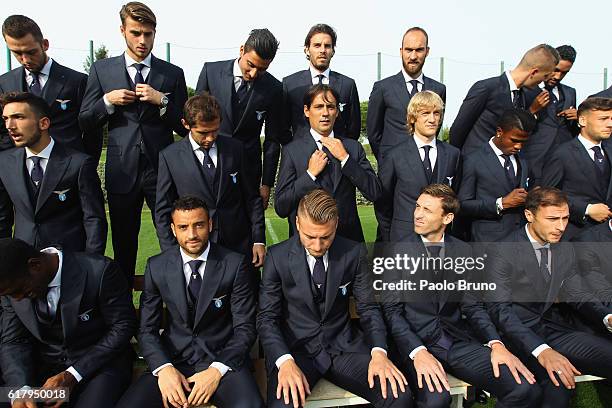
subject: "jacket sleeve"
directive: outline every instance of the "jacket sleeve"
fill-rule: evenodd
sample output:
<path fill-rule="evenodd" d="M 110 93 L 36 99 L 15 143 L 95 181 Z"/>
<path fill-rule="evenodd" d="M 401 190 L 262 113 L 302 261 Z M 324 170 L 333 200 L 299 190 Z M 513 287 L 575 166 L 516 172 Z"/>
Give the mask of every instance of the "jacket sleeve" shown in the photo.
<path fill-rule="evenodd" d="M 467 138 L 474 124 L 485 108 L 489 93 L 489 90 L 483 81 L 478 81 L 470 88 L 450 129 L 449 139 L 451 144 L 461 149 Z"/>
<path fill-rule="evenodd" d="M 102 145 L 102 133 L 98 131 L 106 124 L 110 116 L 106 110 L 106 106 L 103 99 L 104 95 L 103 89 L 99 81 L 97 70 L 97 64 L 93 63 L 91 67 L 83 100 L 79 114 L 79 122 L 80 128 L 87 134 L 101 139 L 97 140 L 89 139 L 87 143 L 95 149 Z"/>
<path fill-rule="evenodd" d="M 177 134 L 183 137 L 188 134 L 188 130 L 182 125 L 181 120 L 183 116 L 183 108 L 187 99 L 187 89 L 183 70 L 179 68 L 176 76 L 173 91 L 167 95 L 168 99 L 168 104 L 165 112 L 161 117 L 163 122 L 165 122 L 166 126 L 171 129 Z"/>
<path fill-rule="evenodd" d="M 390 241 L 390 233 L 393 216 L 393 207 L 395 191 L 397 180 L 393 155 L 388 155 L 379 161 L 379 171 L 378 176 L 381 182 L 381 196 L 376 202 L 376 215 L 383 242 L 387 242 Z"/>
<path fill-rule="evenodd" d="M 1 299 L 2 308 L 1 321 L 0 364 L 4 383 L 8 386 L 21 388 L 26 385 L 35 386 L 35 368 L 33 356 L 34 352 L 33 343 L 35 340 L 31 334 L 25 327 L 15 312 L 8 297 L 3 295 Z"/>
<path fill-rule="evenodd" d="M 483 163 L 476 163 L 479 156 L 470 157 L 463 161 L 462 179 L 460 185 L 458 193 L 458 197 L 461 203 L 461 212 L 463 215 L 477 219 L 496 219 L 500 217 L 497 213 L 496 198 L 490 197 L 477 197 L 478 175 L 477 166 L 481 166 Z"/>
<path fill-rule="evenodd" d="M 8 192 L 5 187 L 2 177 L 0 177 L 0 238 L 9 238 L 12 236 L 14 219 L 14 211 L 12 202 Z"/>
<path fill-rule="evenodd" d="M 87 157 L 84 161 L 79 171 L 78 184 L 79 182 L 79 195 L 83 216 L 83 224 L 86 234 L 86 252 L 103 255 L 106 247 L 107 233 L 107 223 L 104 205 L 104 198 L 99 177 L 97 171 L 97 164 L 91 157 Z"/>
<path fill-rule="evenodd" d="M 262 176 L 261 185 L 274 186 L 280 155 L 281 145 L 289 142 L 283 132 L 283 109 L 282 105 L 283 101 L 282 90 L 281 84 L 275 82 L 272 92 L 272 100 L 270 106 L 270 111 L 265 120 L 265 133 L 263 145 L 263 159 Z"/>
<path fill-rule="evenodd" d="M 158 238 L 162 251 L 167 249 L 176 244 L 176 240 L 171 231 L 171 211 L 173 202 L 178 198 L 176 187 L 171 175 L 166 156 L 163 151 L 159 155 L 159 159 L 156 194 L 155 217 L 155 223 Z"/>
<path fill-rule="evenodd" d="M 369 98 L 368 108 L 366 121 L 367 135 L 372 151 L 377 158 L 379 157 L 379 148 L 382 141 L 384 125 L 384 121 L 386 108 L 384 98 L 384 92 L 383 87 L 380 82 L 376 82 L 374 85 Z"/>
<path fill-rule="evenodd" d="M 293 209 L 297 208 L 300 199 L 308 192 L 319 187 L 317 183 L 311 179 L 306 170 L 302 170 L 302 174 L 299 174 L 290 152 L 287 147 L 283 147 L 278 182 L 276 188 L 274 204 L 276 211 L 280 218 L 285 218 L 289 216 Z"/>
<path fill-rule="evenodd" d="M 356 85 L 353 80 L 351 84 L 350 95 L 350 105 L 344 109 L 348 112 L 347 131 L 346 137 L 351 139 L 358 140 L 360 136 L 361 130 L 361 115 L 360 102 L 358 92 Z"/>
<path fill-rule="evenodd" d="M 373 202 L 377 200 L 381 196 L 382 190 L 381 184 L 368 159 L 363 148 L 359 142 L 356 142 L 357 150 L 357 158 L 350 155 L 344 166 L 342 168 L 342 174 L 349 178 L 352 184 L 356 186 L 359 191 L 363 194 L 365 198 Z"/>
<path fill-rule="evenodd" d="M 245 178 L 249 171 L 245 162 L 245 151 L 241 146 L 239 155 L 240 159 L 241 167 L 240 171 L 241 177 L 239 178 L 240 182 L 240 187 L 242 191 L 251 225 L 251 238 L 253 243 L 265 243 L 265 219 L 262 199 L 254 185 Z"/>

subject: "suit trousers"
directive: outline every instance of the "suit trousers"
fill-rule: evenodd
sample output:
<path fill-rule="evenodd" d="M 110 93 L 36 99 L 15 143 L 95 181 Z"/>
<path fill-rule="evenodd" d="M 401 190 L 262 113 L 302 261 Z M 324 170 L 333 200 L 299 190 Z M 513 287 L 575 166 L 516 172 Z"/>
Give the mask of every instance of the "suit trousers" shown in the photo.
<path fill-rule="evenodd" d="M 114 258 L 127 278 L 129 287 L 133 287 L 138 247 L 138 238 L 141 222 L 141 213 L 144 200 L 150 209 L 153 223 L 155 222 L 154 217 L 156 198 L 157 170 L 153 168 L 151 164 L 144 154 L 140 154 L 139 172 L 133 189 L 128 194 L 119 194 L 107 193 L 108 200 Z"/>
<path fill-rule="evenodd" d="M 259 390 L 252 374 L 248 368 L 245 367 L 238 371 L 228 371 L 222 378 L 216 391 L 209 402 L 220 408 L 263 408 L 264 404 Z M 117 404 L 116 408 L 163 408 L 163 404 L 160 391 L 158 385 L 158 378 L 147 372 L 142 375 L 128 390 Z M 192 368 L 178 366 L 177 369 L 187 378 L 195 373 Z M 186 391 L 186 397 L 189 395 Z"/>
<path fill-rule="evenodd" d="M 389 382 L 387 382 L 387 400 L 382 397 L 379 382 L 376 378 L 374 388 L 370 389 L 368 383 L 368 369 L 371 357 L 368 353 L 344 353 L 332 358 L 331 368 L 325 373 L 321 373 L 315 368 L 314 361 L 311 357 L 298 354 L 293 354 L 295 361 L 306 377 L 311 390 L 320 379 L 324 378 L 336 385 L 345 389 L 367 400 L 376 408 L 409 408 L 413 406 L 411 393 L 408 388 L 404 394 L 398 390 L 399 395 L 396 400 L 393 396 Z M 278 370 L 275 365 L 268 373 L 267 402 L 267 407 L 293 407 L 292 401 L 289 405 L 284 403 L 282 395 L 280 400 L 276 398 L 276 391 L 278 384 Z"/>

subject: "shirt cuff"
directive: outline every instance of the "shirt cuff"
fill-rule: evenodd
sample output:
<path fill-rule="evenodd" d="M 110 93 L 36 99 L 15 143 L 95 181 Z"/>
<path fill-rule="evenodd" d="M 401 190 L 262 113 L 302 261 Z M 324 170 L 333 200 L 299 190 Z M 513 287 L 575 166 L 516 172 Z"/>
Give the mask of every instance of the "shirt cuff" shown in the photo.
<path fill-rule="evenodd" d="M 414 349 L 411 353 L 410 351 L 409 358 L 412 360 L 414 360 L 415 357 L 418 352 L 422 350 L 426 350 L 426 347 L 424 346 L 419 346 Z"/>
<path fill-rule="evenodd" d="M 292 354 L 285 354 L 281 356 L 276 360 L 275 364 L 278 369 L 280 369 L 280 367 L 285 361 L 289 360 L 293 360 L 293 357 L 290 355 Z"/>
<path fill-rule="evenodd" d="M 154 370 L 152 371 L 152 375 L 156 377 L 157 377 L 160 371 L 164 368 L 168 366 L 173 366 L 173 364 L 171 363 L 165 363 Z"/>
<path fill-rule="evenodd" d="M 604 324 L 607 329 L 611 332 L 612 332 L 612 326 L 609 322 L 609 320 L 612 316 L 612 314 L 609 314 L 604 317 Z"/>
<path fill-rule="evenodd" d="M 252 245 L 264 245 L 265 247 L 265 243 L 257 242 L 256 242 Z"/>
<path fill-rule="evenodd" d="M 373 347 L 371 350 L 371 355 L 373 355 L 373 352 L 376 351 L 381 351 L 386 355 L 387 355 L 387 351 L 384 349 L 380 347 Z"/>
<path fill-rule="evenodd" d="M 591 204 L 587 204 L 584 215 L 584 217 L 585 219 L 588 215 L 589 208 L 593 205 Z"/>
<path fill-rule="evenodd" d="M 160 107 L 160 117 L 163 117 L 167 110 L 167 106 L 163 106 L 165 107 Z"/>
<path fill-rule="evenodd" d="M 313 181 L 316 181 L 316 177 L 308 170 L 307 169 L 307 173 Z"/>
<path fill-rule="evenodd" d="M 222 377 L 229 371 L 231 370 L 230 367 L 229 367 L 222 363 L 218 362 L 214 362 L 210 364 L 209 368 L 216 368 L 220 373 Z"/>
<path fill-rule="evenodd" d="M 497 340 L 490 340 L 486 345 L 487 347 L 492 348 L 492 345 L 498 343 L 502 345 L 504 345 L 502 341 L 495 339 Z"/>
<path fill-rule="evenodd" d="M 497 214 L 500 214 L 503 209 L 503 205 L 502 203 L 503 197 L 498 197 L 496 201 L 496 206 Z"/>
<path fill-rule="evenodd" d="M 111 115 L 113 114 L 115 110 L 115 106 L 111 103 L 109 101 L 105 94 L 103 97 L 103 100 L 108 114 Z"/>
<path fill-rule="evenodd" d="M 342 169 L 348 160 L 350 156 L 351 155 L 347 154 L 346 158 L 339 163 L 341 163 L 341 167 Z"/>
<path fill-rule="evenodd" d="M 81 381 L 83 378 L 72 365 L 65 370 L 68 372 L 75 378 L 77 382 L 81 382 Z"/>
<path fill-rule="evenodd" d="M 541 353 L 542 352 L 547 349 L 548 349 L 552 348 L 546 344 L 542 344 L 532 351 L 532 355 L 537 358 Z"/>

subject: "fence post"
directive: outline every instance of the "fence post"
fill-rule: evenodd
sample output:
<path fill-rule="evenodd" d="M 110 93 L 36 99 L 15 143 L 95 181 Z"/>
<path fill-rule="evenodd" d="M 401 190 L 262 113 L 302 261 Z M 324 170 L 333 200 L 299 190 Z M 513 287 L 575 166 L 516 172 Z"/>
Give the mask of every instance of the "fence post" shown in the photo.
<path fill-rule="evenodd" d="M 94 45 L 93 40 L 89 40 L 89 56 L 91 64 L 92 66 L 95 61 L 94 58 Z"/>
<path fill-rule="evenodd" d="M 169 42 L 167 42 L 166 45 L 166 61 L 169 62 L 170 62 L 171 58 L 171 47 Z"/>
<path fill-rule="evenodd" d="M 7 44 L 6 47 L 6 53 L 7 63 L 6 61 L 7 72 L 11 70 L 12 68 L 11 52 Z"/>
<path fill-rule="evenodd" d="M 501 61 L 500 66 L 500 74 L 503 74 L 505 71 L 505 65 L 504 61 Z"/>
<path fill-rule="evenodd" d="M 381 78 L 382 59 L 382 57 L 381 52 L 378 52 L 377 55 L 377 80 L 380 80 Z"/>
<path fill-rule="evenodd" d="M 607 67 L 604 67 L 604 74 L 603 79 L 604 89 L 607 89 L 608 87 L 608 83 L 607 79 L 608 75 L 608 71 Z"/>
<path fill-rule="evenodd" d="M 440 83 L 444 84 L 444 57 L 440 57 Z"/>

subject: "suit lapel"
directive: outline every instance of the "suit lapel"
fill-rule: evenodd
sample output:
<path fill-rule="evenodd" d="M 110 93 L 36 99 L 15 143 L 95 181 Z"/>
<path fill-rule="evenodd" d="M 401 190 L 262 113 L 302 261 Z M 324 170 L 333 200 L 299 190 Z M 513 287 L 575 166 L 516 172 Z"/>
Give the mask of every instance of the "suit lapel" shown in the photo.
<path fill-rule="evenodd" d="M 334 88 L 337 92 L 340 96 L 343 85 L 343 78 L 335 72 L 330 70 L 329 86 Z"/>
<path fill-rule="evenodd" d="M 216 195 L 211 190 L 207 182 L 204 177 L 204 175 L 198 160 L 193 150 L 188 136 L 179 142 L 181 147 L 179 150 L 179 162 L 185 166 L 185 174 L 198 174 L 200 181 L 200 183 L 194 182 L 194 184 L 202 187 L 203 196 L 208 205 L 216 202 Z"/>
<path fill-rule="evenodd" d="M 43 178 L 38 196 L 35 213 L 38 212 L 47 200 L 62 178 L 71 160 L 70 156 L 66 155 L 63 147 L 56 142 L 53 147 Z"/>
<path fill-rule="evenodd" d="M 612 169 L 612 148 L 608 145 L 610 144 L 606 143 L 602 142 L 602 147 L 606 156 L 605 158 L 607 159 L 610 164 L 611 162 L 610 166 Z M 606 193 L 606 200 L 604 201 L 608 202 L 608 201 L 612 195 L 612 177 L 610 177 L 610 179 Z"/>
<path fill-rule="evenodd" d="M 25 298 L 18 301 L 14 299 L 10 299 L 15 312 L 21 321 L 26 327 L 38 340 L 42 340 L 41 334 L 36 315 L 34 309 L 33 304 L 31 299 Z"/>
<path fill-rule="evenodd" d="M 406 144 L 408 152 L 407 150 L 406 160 L 412 169 L 415 176 L 419 179 L 417 184 L 425 186 L 429 184 L 421 158 L 415 141 L 413 136 L 409 135 L 409 140 Z"/>
<path fill-rule="evenodd" d="M 219 185 L 216 197 L 216 202 L 219 203 L 221 199 L 227 188 L 229 182 L 228 178 L 231 176 L 227 173 L 232 167 L 232 162 L 233 158 L 230 150 L 228 146 L 222 142 L 221 137 L 217 139 L 217 170 L 219 178 Z"/>
<path fill-rule="evenodd" d="M 62 72 L 61 68 L 57 62 L 53 61 L 51 65 L 49 76 L 47 81 L 43 90 L 43 97 L 51 108 L 54 104 L 59 94 L 63 88 L 65 84 L 66 80 L 65 76 Z"/>
<path fill-rule="evenodd" d="M 9 164 L 9 169 L 16 169 L 14 186 L 17 195 L 22 202 L 22 204 L 30 214 L 34 214 L 34 207 L 28 191 L 27 184 L 31 180 L 26 179 L 27 171 L 25 165 L 25 148 L 14 149 L 16 150 L 8 157 L 12 157 L 13 162 Z"/>
<path fill-rule="evenodd" d="M 154 89 L 161 92 L 164 87 L 166 77 L 162 71 L 161 66 L 159 59 L 152 55 L 151 62 L 151 67 L 147 76 L 146 83 L 150 85 Z M 149 110 L 153 110 L 158 111 L 158 107 L 152 104 L 148 103 L 141 104 L 139 111 L 139 117 L 142 118 L 143 114 Z"/>
<path fill-rule="evenodd" d="M 528 189 L 529 185 L 531 181 L 529 178 L 529 165 L 527 161 L 518 154 L 516 154 L 515 157 L 519 166 L 520 172 L 519 188 L 523 188 Z"/>
<path fill-rule="evenodd" d="M 186 286 L 183 265 L 178 246 L 176 246 L 168 257 L 166 270 L 164 271 L 164 275 L 171 297 L 176 304 L 182 319 L 189 324 L 191 324 L 191 318 L 188 307 L 187 300 Z"/>
<path fill-rule="evenodd" d="M 253 80 L 249 94 L 248 100 L 244 112 L 237 125 L 235 131 L 239 129 L 244 121 L 249 117 L 253 110 L 260 106 L 260 101 L 264 99 L 265 93 L 265 88 L 262 88 L 261 79 Z"/>
<path fill-rule="evenodd" d="M 21 66 L 11 72 L 10 78 L 12 79 L 13 83 L 8 85 L 11 87 L 7 89 L 15 89 L 21 92 L 28 92 L 27 85 L 25 78 L 26 73 L 24 68 L 25 67 Z"/>
<path fill-rule="evenodd" d="M 303 300 L 314 315 L 320 317 L 320 313 L 314 302 L 314 294 L 312 293 L 311 274 L 306 261 L 306 251 L 300 243 L 298 235 L 294 235 L 293 240 L 293 244 L 289 252 L 289 269 L 297 288 L 301 289 L 304 295 Z"/>
<path fill-rule="evenodd" d="M 116 89 L 121 89 L 134 90 L 134 84 L 130 80 L 126 65 L 125 55 L 121 54 L 114 59 L 115 70 L 106 74 L 112 77 Z"/>
<path fill-rule="evenodd" d="M 506 187 L 506 191 L 510 191 L 514 189 L 514 187 L 510 185 L 508 181 L 503 167 L 496 154 L 488 143 L 483 147 L 483 158 L 484 163 L 489 169 L 489 170 L 496 180 L 503 180 L 503 183 Z"/>
<path fill-rule="evenodd" d="M 80 269 L 78 264 L 71 254 L 64 252 L 63 256 L 60 302 L 62 324 L 65 342 L 75 330 L 78 322 L 79 314 L 79 308 L 83 294 L 87 275 L 84 271 Z"/>
<path fill-rule="evenodd" d="M 215 244 L 211 244 L 205 267 L 203 279 L 198 299 L 194 323 L 194 328 L 198 325 L 204 314 L 211 302 L 221 282 L 225 272 L 225 262 L 219 258 Z"/>
<path fill-rule="evenodd" d="M 410 98 L 404 77 L 401 71 L 395 75 L 394 82 L 393 81 L 394 86 L 393 87 L 395 91 L 400 102 L 401 106 L 406 107 L 408 105 Z"/>
<path fill-rule="evenodd" d="M 522 263 L 525 272 L 528 276 L 529 279 L 534 280 L 534 285 L 539 293 L 549 293 L 549 284 L 542 275 L 535 250 L 526 233 L 524 227 L 517 231 L 520 238 L 516 244 L 516 248 L 515 253 L 523 255 L 517 259 Z"/>
<path fill-rule="evenodd" d="M 558 293 L 565 276 L 565 269 L 572 263 L 565 262 L 563 259 L 565 256 L 563 248 L 565 244 L 550 244 L 551 254 L 551 261 L 549 266 L 551 273 L 551 279 L 549 289 L 547 296 L 547 308 L 556 300 Z"/>
<path fill-rule="evenodd" d="M 448 186 L 452 185 L 452 181 L 447 179 L 446 175 L 448 162 L 448 152 L 445 145 L 438 140 L 436 142 L 437 157 L 434 169 L 437 168 L 437 178 L 435 182 L 450 185 Z"/>
<path fill-rule="evenodd" d="M 328 252 L 328 266 L 326 276 L 326 285 L 325 308 L 323 319 L 326 318 L 332 308 L 338 293 L 338 290 L 344 274 L 345 268 L 345 258 L 341 252 L 333 243 Z"/>
<path fill-rule="evenodd" d="M 594 189 L 604 202 L 606 197 L 605 198 L 602 194 L 601 188 L 599 187 L 599 183 L 597 182 L 600 178 L 594 165 L 593 161 L 584 147 L 578 138 L 574 138 L 572 141 L 572 149 L 571 150 L 574 157 L 576 163 L 578 164 L 587 180 L 595 180 L 595 184 L 592 185 Z M 606 150 L 606 154 L 608 153 Z M 611 179 L 612 182 L 612 176 Z"/>
<path fill-rule="evenodd" d="M 222 107 L 227 114 L 228 119 L 230 123 L 234 123 L 233 113 L 232 96 L 234 92 L 234 86 L 233 65 L 235 60 L 229 60 L 226 65 L 219 73 L 220 77 L 218 82 L 221 84 L 220 91 L 221 93 L 219 99 L 220 103 L 224 105 Z"/>

